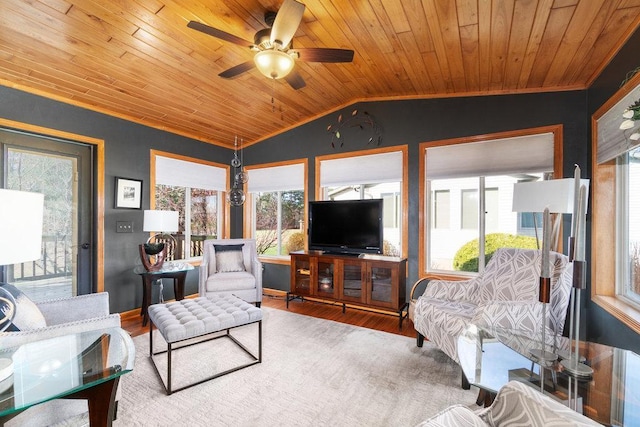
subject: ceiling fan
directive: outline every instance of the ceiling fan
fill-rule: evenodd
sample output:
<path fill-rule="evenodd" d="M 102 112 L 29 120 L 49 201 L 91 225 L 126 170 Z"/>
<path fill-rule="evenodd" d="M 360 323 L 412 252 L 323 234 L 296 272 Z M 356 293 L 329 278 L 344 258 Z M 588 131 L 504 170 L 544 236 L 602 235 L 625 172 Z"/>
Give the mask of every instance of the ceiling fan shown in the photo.
<path fill-rule="evenodd" d="M 219 29 L 194 21 L 188 22 L 188 27 L 228 42 L 247 47 L 256 53 L 253 59 L 242 63 L 220 73 L 219 76 L 225 78 L 232 78 L 250 70 L 255 66 L 264 75 L 269 78 L 276 79 L 284 78 L 290 86 L 297 90 L 302 88 L 306 85 L 302 77 L 297 71 L 293 70 L 296 59 L 311 62 L 340 63 L 353 61 L 354 50 L 331 48 L 293 48 L 292 39 L 301 21 L 305 9 L 305 5 L 295 0 L 285 0 L 278 12 L 265 12 L 265 23 L 271 27 L 260 30 L 255 34 L 253 43 Z"/>

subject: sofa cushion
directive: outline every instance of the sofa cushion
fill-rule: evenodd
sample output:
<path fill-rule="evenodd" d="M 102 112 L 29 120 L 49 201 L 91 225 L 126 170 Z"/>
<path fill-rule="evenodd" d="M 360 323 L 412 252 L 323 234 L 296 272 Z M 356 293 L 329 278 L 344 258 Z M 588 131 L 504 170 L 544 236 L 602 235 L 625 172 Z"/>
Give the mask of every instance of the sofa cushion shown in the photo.
<path fill-rule="evenodd" d="M 568 407 L 539 392 L 538 390 L 517 381 L 511 381 L 500 389 L 492 405 L 480 413 L 480 418 L 493 427 L 518 425 L 527 426 L 561 426 L 566 427 L 599 426 L 600 424 L 574 411 Z"/>
<path fill-rule="evenodd" d="M 471 410 L 467 407 L 462 405 L 453 405 L 421 423 L 415 427 L 486 427 L 486 424 Z"/>
<path fill-rule="evenodd" d="M 1 284 L 2 288 L 10 294 L 11 294 L 16 303 L 15 312 L 15 316 L 12 321 L 8 326 L 6 330 L 9 331 L 21 331 L 37 329 L 46 327 L 46 322 L 43 315 L 35 303 L 16 287 L 9 284 Z"/>
<path fill-rule="evenodd" d="M 208 277 L 205 284 L 205 290 L 208 292 L 214 292 L 238 290 L 251 289 L 256 289 L 255 277 L 251 274 L 245 271 L 241 271 L 239 272 L 234 272 L 220 273 Z"/>
<path fill-rule="evenodd" d="M 245 271 L 242 248 L 244 244 L 237 244 L 235 245 L 214 245 L 216 264 L 216 273 L 234 272 Z"/>

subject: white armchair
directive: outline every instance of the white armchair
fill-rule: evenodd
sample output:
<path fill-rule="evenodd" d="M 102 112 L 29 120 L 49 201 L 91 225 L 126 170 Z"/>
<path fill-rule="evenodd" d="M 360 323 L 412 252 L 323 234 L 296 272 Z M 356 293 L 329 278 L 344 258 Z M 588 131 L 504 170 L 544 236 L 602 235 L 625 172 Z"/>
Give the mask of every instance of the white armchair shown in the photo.
<path fill-rule="evenodd" d="M 532 337 L 542 337 L 543 307 L 538 298 L 541 261 L 541 251 L 524 249 L 500 248 L 494 253 L 484 272 L 472 279 L 461 281 L 431 280 L 420 297 L 411 301 L 409 313 L 418 334 L 417 344 L 420 348 L 425 337 L 455 361 L 459 363 L 457 347 L 458 338 L 470 323 L 490 329 L 494 327 L 511 330 L 515 333 Z M 549 342 L 562 335 L 572 284 L 572 265 L 566 255 L 552 252 L 550 256 L 551 294 L 547 311 L 546 328 L 545 334 Z"/>
<path fill-rule="evenodd" d="M 262 299 L 262 264 L 258 259 L 255 240 L 251 239 L 212 239 L 204 241 L 203 258 L 199 272 L 199 296 L 207 296 L 217 294 L 232 294 L 250 303 L 260 306 Z"/>
<path fill-rule="evenodd" d="M 29 342 L 88 331 L 117 327 L 121 326 L 120 314 L 109 314 L 109 295 L 105 292 L 40 302 L 35 303 L 46 321 L 46 326 L 41 328 L 10 332 L 0 332 L 0 348 L 17 346 Z"/>

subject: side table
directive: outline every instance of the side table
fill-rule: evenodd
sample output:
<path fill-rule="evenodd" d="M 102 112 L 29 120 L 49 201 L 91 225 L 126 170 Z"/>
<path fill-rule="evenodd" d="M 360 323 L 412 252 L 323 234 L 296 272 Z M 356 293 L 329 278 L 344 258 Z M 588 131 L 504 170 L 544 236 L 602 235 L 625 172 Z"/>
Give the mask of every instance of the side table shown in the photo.
<path fill-rule="evenodd" d="M 0 425 L 31 407 L 53 399 L 66 398 L 84 399 L 88 401 L 89 419 L 91 427 L 111 427 L 116 407 L 115 397 L 120 376 L 133 370 L 135 358 L 135 346 L 129 334 L 121 328 L 109 328 L 56 337 L 32 342 L 20 346 L 0 349 L 0 357 L 12 359 L 13 363 L 13 373 L 0 384 Z"/>
<path fill-rule="evenodd" d="M 151 302 L 151 292 L 153 283 L 158 280 L 166 278 L 173 279 L 175 299 L 180 300 L 184 299 L 184 295 L 185 281 L 188 271 L 193 270 L 194 266 L 188 263 L 182 262 L 168 262 L 164 264 L 162 269 L 157 271 L 146 271 L 143 266 L 138 266 L 134 269 L 134 273 L 140 275 L 142 279 L 143 291 L 143 296 L 141 310 L 141 316 L 143 316 L 143 326 L 147 325 L 149 319 L 148 314 L 148 308 Z"/>

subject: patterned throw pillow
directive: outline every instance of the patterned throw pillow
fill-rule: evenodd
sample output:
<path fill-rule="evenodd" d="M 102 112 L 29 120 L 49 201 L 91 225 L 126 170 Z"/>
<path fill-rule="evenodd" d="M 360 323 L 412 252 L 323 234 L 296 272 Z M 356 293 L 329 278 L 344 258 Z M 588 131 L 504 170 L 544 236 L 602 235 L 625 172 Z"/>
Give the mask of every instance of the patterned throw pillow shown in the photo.
<path fill-rule="evenodd" d="M 46 327 L 46 322 L 44 317 L 39 309 L 34 302 L 27 297 L 24 293 L 14 286 L 9 284 L 1 284 L 2 288 L 11 294 L 16 302 L 15 315 L 12 322 L 5 331 L 16 331 L 36 329 Z"/>
<path fill-rule="evenodd" d="M 235 245 L 214 245 L 216 262 L 216 269 L 218 273 L 227 272 L 240 272 L 245 270 L 243 259 L 242 248 L 245 244 L 237 244 Z"/>

